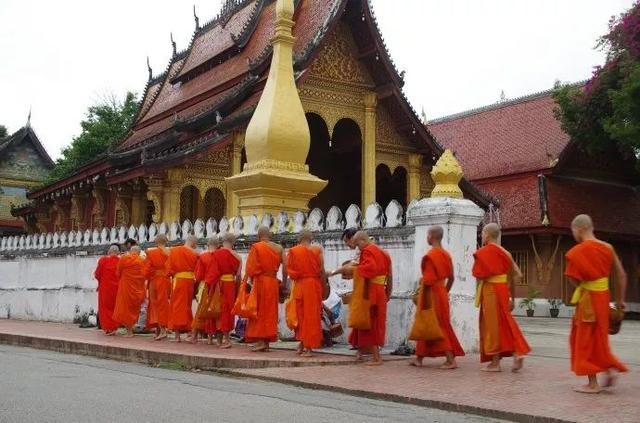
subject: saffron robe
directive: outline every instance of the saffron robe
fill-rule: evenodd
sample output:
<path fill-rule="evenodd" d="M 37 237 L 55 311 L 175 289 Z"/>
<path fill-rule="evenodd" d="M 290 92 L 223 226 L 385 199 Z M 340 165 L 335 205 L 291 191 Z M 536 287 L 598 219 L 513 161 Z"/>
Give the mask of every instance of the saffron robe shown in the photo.
<path fill-rule="evenodd" d="M 207 304 L 212 287 L 206 283 L 205 278 L 206 269 L 210 266 L 212 261 L 215 261 L 214 255 L 214 251 L 208 250 L 202 253 L 201 253 L 196 264 L 194 273 L 196 282 L 195 289 L 200 289 L 200 283 L 203 282 L 205 283 L 199 302 L 198 307 L 194 315 L 192 323 L 192 330 L 204 332 L 208 335 L 211 335 L 215 333 L 215 325 L 212 319 L 203 318 L 200 314 L 201 312 L 201 307 L 203 300 Z"/>
<path fill-rule="evenodd" d="M 522 356 L 532 351 L 511 313 L 509 288 L 508 283 L 491 283 L 486 281 L 491 277 L 501 275 L 508 275 L 511 269 L 512 259 L 502 248 L 497 245 L 491 243 L 479 249 L 474 254 L 474 264 L 471 272 L 475 278 L 484 281 L 480 293 L 481 297 L 479 321 L 480 325 L 480 342 L 481 362 L 491 361 L 492 357 L 496 355 L 503 357 L 515 355 Z"/>
<path fill-rule="evenodd" d="M 129 253 L 122 256 L 118 264 L 117 271 L 119 282 L 115 308 L 113 315 L 114 320 L 128 328 L 133 327 L 138 320 L 140 312 L 141 306 L 145 298 L 145 286 L 144 263 L 142 259 L 139 255 Z"/>
<path fill-rule="evenodd" d="M 227 333 L 231 331 L 234 327 L 235 319 L 231 312 L 236 299 L 236 280 L 240 264 L 240 260 L 234 255 L 232 251 L 226 248 L 220 248 L 214 252 L 214 256 L 215 260 L 212 260 L 205 270 L 205 280 L 210 289 L 215 289 L 218 284 L 220 285 L 221 303 L 221 313 L 218 319 L 210 319 L 212 330 Z"/>
<path fill-rule="evenodd" d="M 276 342 L 278 335 L 279 282 L 276 275 L 281 263 L 281 253 L 271 246 L 269 242 L 261 241 L 252 245 L 247 260 L 245 277 L 252 279 L 252 289 L 257 290 L 257 318 L 248 320 L 245 336 L 247 342 L 253 342 L 261 340 L 269 342 Z"/>
<path fill-rule="evenodd" d="M 434 357 L 445 356 L 445 352 L 451 352 L 456 356 L 465 356 L 464 352 L 459 342 L 451 325 L 450 317 L 449 298 L 445 284 L 446 280 L 450 280 L 453 276 L 453 266 L 451 258 L 448 252 L 442 248 L 434 247 L 423 257 L 421 263 L 423 290 L 430 290 L 428 297 L 435 311 L 440 328 L 444 337 L 440 340 L 434 341 L 416 341 L 416 355 L 420 357 Z"/>
<path fill-rule="evenodd" d="M 573 318 L 570 339 L 571 361 L 571 370 L 578 376 L 593 375 L 613 368 L 622 372 L 628 370 L 611 352 L 608 338 L 610 290 L 592 291 L 583 289 Z M 565 274 L 580 283 L 594 281 L 603 278 L 609 278 L 613 262 L 613 251 L 608 245 L 594 240 L 587 240 L 570 249 L 566 255 L 566 267 Z"/>
<path fill-rule="evenodd" d="M 357 267 L 359 274 L 365 279 L 369 280 L 368 285 L 368 289 L 370 305 L 370 316 L 371 326 L 369 330 L 356 329 L 352 329 L 349 338 L 349 343 L 357 347 L 379 346 L 380 347 L 384 346 L 386 329 L 387 297 L 385 285 L 371 282 L 375 278 L 389 276 L 391 269 L 391 262 L 390 258 L 386 252 L 375 244 L 371 243 L 362 249 L 359 263 Z"/>
<path fill-rule="evenodd" d="M 145 273 L 148 283 L 148 289 L 149 301 L 146 319 L 146 328 L 152 328 L 161 327 L 166 328 L 168 324 L 170 304 L 171 281 L 166 270 L 166 263 L 169 257 L 168 253 L 161 248 L 151 248 L 146 250 L 145 267 Z"/>
<path fill-rule="evenodd" d="M 296 339 L 301 342 L 304 348 L 319 348 L 322 344 L 322 328 L 321 324 L 322 306 L 322 293 L 323 287 L 321 278 L 322 274 L 321 251 L 318 247 L 308 247 L 304 245 L 299 245 L 289 249 L 287 260 L 287 273 L 294 282 L 292 297 L 296 303 L 295 310 L 297 317 L 297 325 L 295 329 Z"/>
<path fill-rule="evenodd" d="M 173 278 L 172 288 L 170 300 L 170 310 L 168 328 L 174 331 L 185 332 L 191 330 L 192 320 L 192 303 L 194 295 L 194 277 L 193 273 L 198 259 L 198 254 L 192 249 L 186 246 L 171 247 L 169 258 L 166 264 L 167 274 Z"/>
<path fill-rule="evenodd" d="M 119 326 L 118 322 L 113 319 L 113 314 L 116 302 L 118 287 L 117 267 L 120 259 L 117 255 L 111 256 L 104 256 L 99 259 L 94 275 L 98 282 L 98 316 L 101 328 L 105 333 L 117 330 Z"/>

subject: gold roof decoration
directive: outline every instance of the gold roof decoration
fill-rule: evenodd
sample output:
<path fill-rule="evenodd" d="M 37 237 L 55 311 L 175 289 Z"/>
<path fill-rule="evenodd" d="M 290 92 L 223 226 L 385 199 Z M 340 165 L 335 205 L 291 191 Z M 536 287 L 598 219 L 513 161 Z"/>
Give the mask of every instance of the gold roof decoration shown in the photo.
<path fill-rule="evenodd" d="M 432 169 L 431 175 L 435 183 L 435 186 L 432 192 L 431 197 L 463 198 L 463 194 L 459 186 L 459 182 L 463 177 L 463 170 L 458 161 L 455 157 L 451 150 L 447 149 L 443 153 Z"/>

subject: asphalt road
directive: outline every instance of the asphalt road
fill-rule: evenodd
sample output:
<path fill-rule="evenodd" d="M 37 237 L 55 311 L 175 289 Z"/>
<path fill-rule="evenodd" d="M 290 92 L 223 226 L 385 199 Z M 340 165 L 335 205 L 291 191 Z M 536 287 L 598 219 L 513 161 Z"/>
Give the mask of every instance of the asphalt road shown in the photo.
<path fill-rule="evenodd" d="M 119 422 L 155 422 L 189 423 L 208 422 L 303 422 L 307 423 L 318 422 L 439 422 L 443 423 L 472 422 L 496 422 L 496 420 L 389 402 L 380 401 L 253 380 L 229 378 L 215 375 L 147 367 L 142 365 L 0 345 L 0 423 L 61 422 Z"/>

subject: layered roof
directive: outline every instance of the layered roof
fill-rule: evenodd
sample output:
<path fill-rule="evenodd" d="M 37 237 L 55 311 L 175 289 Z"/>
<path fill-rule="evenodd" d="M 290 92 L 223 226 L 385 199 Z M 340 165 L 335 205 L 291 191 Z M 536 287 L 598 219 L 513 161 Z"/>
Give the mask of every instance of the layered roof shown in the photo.
<path fill-rule="evenodd" d="M 429 128 L 439 142 L 454 151 L 463 164 L 465 175 L 472 180 L 476 180 L 528 172 L 535 172 L 551 168 L 556 164 L 561 153 L 570 142 L 570 138 L 562 129 L 559 122 L 554 116 L 555 101 L 552 96 L 553 89 L 508 101 L 502 102 L 434 120 L 428 123 Z"/>
<path fill-rule="evenodd" d="M 30 124 L 28 124 L 21 128 L 9 136 L 3 139 L 0 139 L 0 155 L 12 146 L 25 141 L 30 141 L 42 159 L 45 166 L 49 169 L 53 168 L 54 163 L 44 147 L 43 146 L 34 130 L 32 128 Z"/>
<path fill-rule="evenodd" d="M 272 50 L 271 43 L 275 25 L 275 0 L 226 0 L 219 15 L 211 21 L 201 26 L 196 22 L 197 27 L 187 49 L 179 53 L 175 51 L 166 71 L 148 81 L 135 122 L 125 139 L 115 143 L 106 157 L 84 167 L 71 177 L 31 193 L 29 198 L 36 198 L 64 188 L 78 179 L 103 174 L 109 183 L 122 182 L 153 170 L 174 166 L 187 158 L 192 161 L 213 148 L 220 148 L 228 142 L 230 132 L 247 124 L 260 97 L 269 69 Z M 298 83 L 303 83 L 307 70 L 330 32 L 335 29 L 341 19 L 347 22 L 359 50 L 358 57 L 371 75 L 381 103 L 390 110 L 398 131 L 410 137 L 419 151 L 431 157 L 438 157 L 443 150 L 424 126 L 402 92 L 403 79 L 391 59 L 378 29 L 374 14 L 368 0 L 295 0 L 294 66 Z M 491 200 L 464 180 L 463 188 L 475 201 L 486 205 Z"/>

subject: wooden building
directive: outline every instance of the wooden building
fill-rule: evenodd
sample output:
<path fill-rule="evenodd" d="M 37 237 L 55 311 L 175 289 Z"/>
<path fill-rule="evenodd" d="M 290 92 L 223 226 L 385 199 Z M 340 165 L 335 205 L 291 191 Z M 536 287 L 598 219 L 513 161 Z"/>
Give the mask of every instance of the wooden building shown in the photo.
<path fill-rule="evenodd" d="M 551 91 L 547 91 L 430 121 L 428 127 L 438 141 L 455 152 L 463 167 L 466 176 L 476 185 L 499 201 L 498 215 L 503 231 L 503 245 L 511 251 L 526 276 L 517 291 L 519 297 L 526 296 L 529 289 L 540 289 L 547 298 L 554 297 L 568 301 L 574 287 L 563 277 L 564 254 L 574 243 L 570 230 L 570 223 L 577 214 L 586 213 L 592 216 L 599 236 L 614 244 L 629 274 L 628 301 L 638 303 L 640 299 L 638 275 L 638 256 L 640 252 L 640 196 L 637 191 L 640 175 L 635 167 L 635 158 L 615 150 L 595 156 L 589 155 L 572 143 L 554 116 L 555 103 Z"/>

